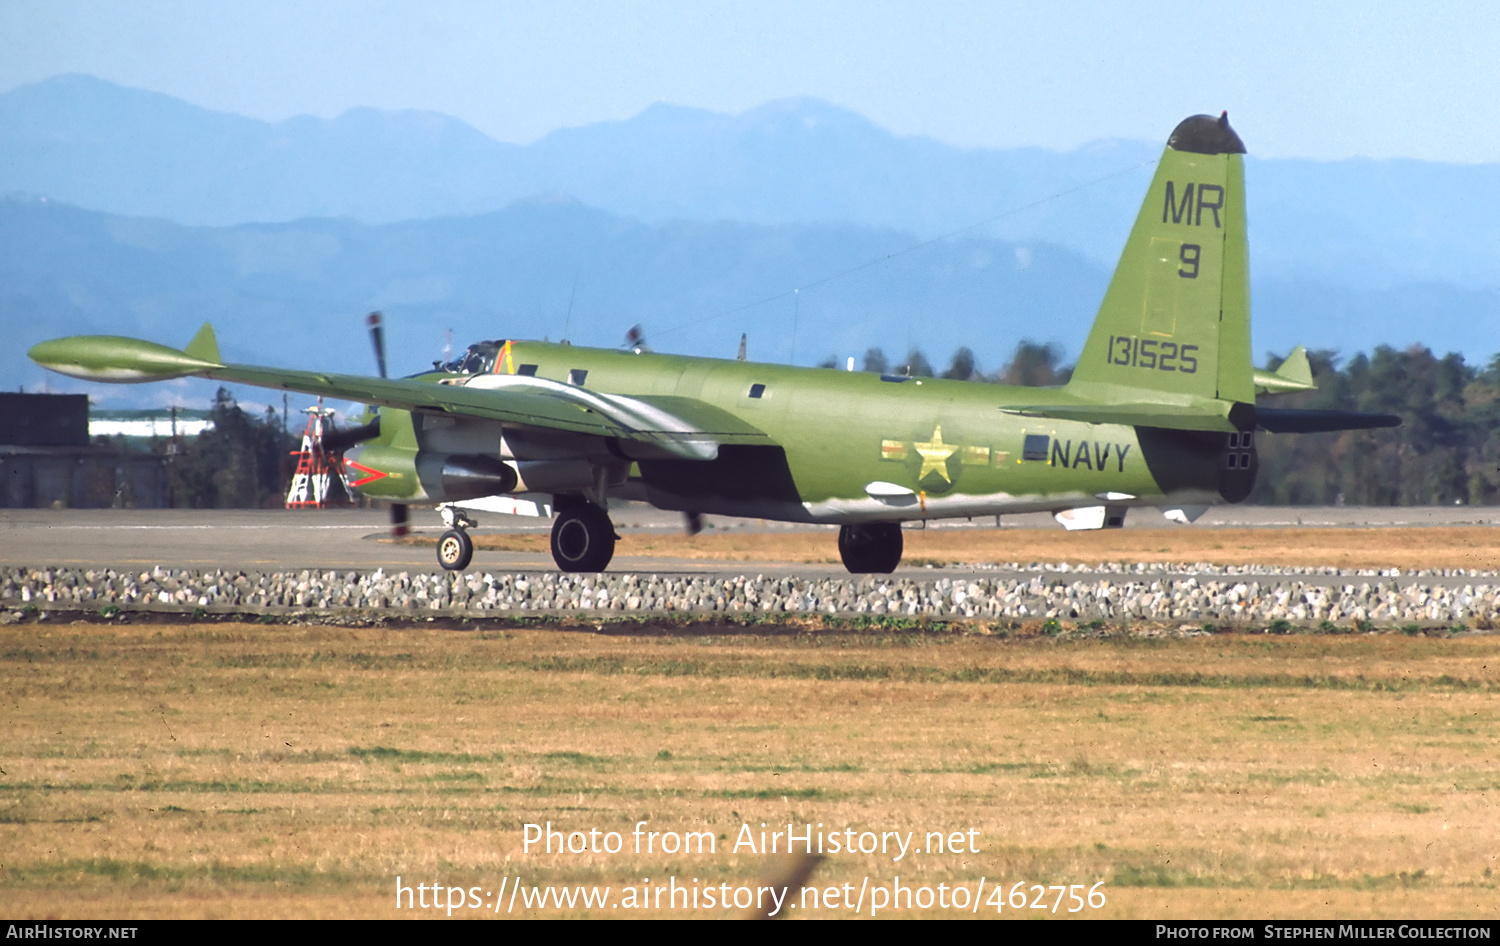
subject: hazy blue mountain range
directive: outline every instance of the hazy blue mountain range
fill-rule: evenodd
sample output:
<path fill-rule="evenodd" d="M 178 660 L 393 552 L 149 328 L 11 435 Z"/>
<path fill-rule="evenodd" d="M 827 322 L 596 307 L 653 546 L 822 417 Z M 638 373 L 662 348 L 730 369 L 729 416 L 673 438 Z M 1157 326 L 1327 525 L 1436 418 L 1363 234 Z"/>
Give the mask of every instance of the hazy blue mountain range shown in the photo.
<path fill-rule="evenodd" d="M 930 237 L 1001 217 L 976 232 L 1010 241 L 1055 243 L 1112 267 L 1169 128 L 1150 142 L 1102 141 L 1073 151 L 960 149 L 925 138 L 893 136 L 855 113 L 810 98 L 773 102 L 735 116 L 660 104 L 631 119 L 557 131 L 528 146 L 497 142 L 458 120 L 431 112 L 354 109 L 332 120 L 302 117 L 271 123 L 209 111 L 164 95 L 117 86 L 89 76 L 69 75 L 0 93 L 0 194 L 20 192 L 123 215 L 160 217 L 185 224 L 218 225 L 347 216 L 368 223 L 492 212 L 537 195 L 566 195 L 584 204 L 650 222 L 731 220 L 764 224 L 848 223 Z M 1427 281 L 1489 291 L 1500 287 L 1500 166 L 1361 160 L 1322 162 L 1255 159 L 1255 129 L 1241 128 L 1253 152 L 1247 168 L 1254 265 L 1259 276 L 1330 284 L 1368 291 Z"/>
<path fill-rule="evenodd" d="M 659 350 L 729 357 L 746 331 L 752 359 L 812 363 L 880 346 L 895 361 L 913 344 L 941 366 L 959 345 L 970 345 L 989 370 L 1004 364 L 1020 338 L 1059 343 L 1075 358 L 1150 176 L 1161 143 L 1104 142 L 1070 152 L 958 150 L 927 139 L 894 137 L 854 114 L 810 99 L 772 103 L 736 117 L 659 105 L 630 120 L 559 131 L 528 147 L 498 143 L 459 121 L 431 113 L 356 109 L 330 121 L 304 117 L 273 124 L 204 110 L 169 97 L 71 75 L 0 94 L 0 193 L 25 194 L 0 201 L 0 320 L 13 342 L 0 349 L 0 387 L 37 386 L 43 375 L 23 355 L 39 339 L 85 332 L 131 334 L 182 345 L 204 319 L 214 320 L 227 358 L 365 373 L 371 361 L 360 318 L 372 308 L 388 313 L 394 370 L 416 371 L 441 355 L 445 328 L 459 347 L 481 337 L 549 337 L 612 346 L 638 321 Z M 1304 344 L 1349 352 L 1416 343 L 1486 361 L 1500 320 L 1500 168 L 1401 161 L 1251 161 L 1248 167 L 1256 353 Z M 160 403 L 160 388 L 87 388 L 123 403 Z M 996 222 L 923 245 L 919 242 L 1016 210 Z"/>
<path fill-rule="evenodd" d="M 659 350 L 733 358 L 741 332 L 748 333 L 751 360 L 815 363 L 881 346 L 894 359 L 916 344 L 936 360 L 969 343 L 991 370 L 1002 365 L 1022 335 L 1079 344 L 1108 278 L 1104 269 L 1070 251 L 1044 244 L 1028 247 L 982 238 L 943 242 L 792 295 L 783 291 L 900 251 L 912 243 L 910 234 L 849 225 L 770 226 L 723 222 L 644 223 L 566 201 L 528 201 L 491 214 L 377 225 L 330 219 L 211 228 L 103 214 L 46 201 L 0 200 L 0 316 L 14 340 L 0 357 L 0 387 L 35 386 L 45 378 L 23 355 L 34 342 L 66 332 L 137 335 L 181 346 L 204 319 L 214 320 L 226 358 L 369 374 L 373 361 L 361 319 L 372 308 L 386 312 L 393 372 L 417 372 L 440 356 L 449 327 L 457 348 L 486 337 L 567 338 L 579 344 L 615 346 L 637 322 Z"/>
<path fill-rule="evenodd" d="M 483 337 L 566 338 L 579 344 L 613 346 L 638 322 L 658 350 L 732 358 L 741 332 L 748 333 L 751 359 L 812 364 L 881 347 L 896 361 L 914 344 L 941 367 L 959 345 L 972 346 L 985 370 L 1001 368 L 1022 338 L 1059 343 L 1075 358 L 1108 280 L 1109 269 L 1063 247 L 971 237 L 935 242 L 912 250 L 912 234 L 844 224 L 777 225 L 681 221 L 651 224 L 566 201 L 523 201 L 497 213 L 373 225 L 335 218 L 224 227 L 187 227 L 157 219 L 115 216 L 47 201 L 0 199 L 0 317 L 11 342 L 0 349 L 0 386 L 92 391 L 118 404 L 162 402 L 161 388 L 85 385 L 45 374 L 23 357 L 31 343 L 62 334 L 124 334 L 182 346 L 205 318 L 215 322 L 225 356 L 233 360 L 369 374 L 373 362 L 361 317 L 377 307 L 387 314 L 393 372 L 414 373 L 441 356 L 446 328 L 458 348 Z M 1383 341 L 1402 346 L 1418 340 L 1440 351 L 1471 350 L 1480 361 L 1495 349 L 1487 335 L 1475 347 L 1474 325 L 1497 325 L 1497 294 L 1430 283 L 1356 292 L 1314 283 L 1257 278 L 1253 284 L 1256 353 L 1304 344 L 1353 352 Z M 200 385 L 187 402 L 206 398 Z"/>

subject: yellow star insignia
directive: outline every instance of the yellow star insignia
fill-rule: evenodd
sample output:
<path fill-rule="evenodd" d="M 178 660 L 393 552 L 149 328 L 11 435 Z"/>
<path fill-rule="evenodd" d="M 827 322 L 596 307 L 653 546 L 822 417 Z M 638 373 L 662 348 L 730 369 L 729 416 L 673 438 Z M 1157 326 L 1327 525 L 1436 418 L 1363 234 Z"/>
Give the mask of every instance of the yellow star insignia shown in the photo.
<path fill-rule="evenodd" d="M 935 473 L 945 481 L 951 483 L 946 464 L 947 459 L 956 452 L 959 446 L 942 443 L 941 425 L 936 425 L 932 440 L 926 443 L 920 442 L 914 443 L 914 447 L 922 459 L 922 465 L 917 477 L 919 481 L 923 479 L 930 473 Z"/>

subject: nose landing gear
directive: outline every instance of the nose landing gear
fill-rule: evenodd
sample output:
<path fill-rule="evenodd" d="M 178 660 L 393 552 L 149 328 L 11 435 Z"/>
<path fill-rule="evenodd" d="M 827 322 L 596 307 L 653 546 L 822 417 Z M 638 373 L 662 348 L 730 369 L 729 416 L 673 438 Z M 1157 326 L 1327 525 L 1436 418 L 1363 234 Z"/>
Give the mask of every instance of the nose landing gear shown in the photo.
<path fill-rule="evenodd" d="M 453 571 L 461 571 L 467 568 L 472 559 L 474 548 L 472 539 L 468 535 L 466 530 L 475 526 L 476 522 L 461 511 L 451 506 L 440 506 L 438 510 L 444 521 L 451 528 L 440 537 L 437 548 L 438 562 L 443 569 Z"/>
<path fill-rule="evenodd" d="M 466 531 L 455 529 L 444 533 L 439 540 L 437 555 L 441 567 L 446 570 L 461 571 L 469 565 L 473 554 L 473 543 Z"/>

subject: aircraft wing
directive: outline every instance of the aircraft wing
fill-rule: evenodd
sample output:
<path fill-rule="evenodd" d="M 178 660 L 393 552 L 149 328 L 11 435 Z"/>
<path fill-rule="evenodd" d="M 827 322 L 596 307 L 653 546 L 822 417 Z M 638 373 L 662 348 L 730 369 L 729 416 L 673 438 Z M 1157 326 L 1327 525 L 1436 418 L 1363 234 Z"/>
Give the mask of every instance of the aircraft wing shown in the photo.
<path fill-rule="evenodd" d="M 30 349 L 30 358 L 43 366 L 71 376 L 100 381 L 148 381 L 189 375 L 420 412 L 482 418 L 508 424 L 625 440 L 653 446 L 682 459 L 713 460 L 722 444 L 770 444 L 769 436 L 726 411 L 696 399 L 657 395 L 631 396 L 607 394 L 540 378 L 493 375 L 451 378 L 442 383 L 409 379 L 388 379 L 221 363 L 211 329 L 206 325 L 183 351 L 141 340 L 108 336 L 83 336 L 44 342 Z"/>

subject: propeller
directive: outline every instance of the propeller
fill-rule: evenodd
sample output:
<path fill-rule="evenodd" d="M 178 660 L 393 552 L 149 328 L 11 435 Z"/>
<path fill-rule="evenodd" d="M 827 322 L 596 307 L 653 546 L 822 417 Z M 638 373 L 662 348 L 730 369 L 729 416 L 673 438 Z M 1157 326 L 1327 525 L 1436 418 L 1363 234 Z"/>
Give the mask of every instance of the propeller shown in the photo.
<path fill-rule="evenodd" d="M 649 350 L 646 341 L 643 328 L 640 324 L 636 324 L 629 329 L 625 335 L 624 346 L 625 347 L 637 353 Z"/>
<path fill-rule="evenodd" d="M 378 413 L 370 423 L 342 430 L 331 430 L 325 433 L 321 440 L 321 450 L 326 454 L 342 453 L 351 447 L 379 436 L 380 430 L 380 419 Z"/>
<path fill-rule="evenodd" d="M 320 442 L 321 449 L 326 455 L 341 454 L 351 447 L 379 436 L 380 430 L 380 417 L 377 407 L 370 412 L 374 415 L 370 423 L 342 430 L 329 430 L 324 433 Z M 379 311 L 368 314 L 366 321 L 370 329 L 380 376 L 386 378 L 382 316 Z"/>
<path fill-rule="evenodd" d="M 685 520 L 685 528 L 687 536 L 694 536 L 700 533 L 704 527 L 703 517 L 700 513 L 689 511 L 684 514 Z"/>
<path fill-rule="evenodd" d="M 370 332 L 380 378 L 385 379 L 387 375 L 382 314 L 376 311 L 370 313 L 366 319 Z M 410 532 L 409 519 L 409 509 L 406 504 L 392 503 L 390 507 L 391 533 L 393 537 L 404 536 Z M 345 437 L 358 436 L 362 439 L 370 439 L 379 435 L 379 417 L 378 408 L 373 422 L 345 433 Z"/>
<path fill-rule="evenodd" d="M 391 535 L 395 537 L 406 536 L 410 532 L 409 519 L 409 508 L 406 504 L 393 503 L 390 505 Z"/>
<path fill-rule="evenodd" d="M 387 373 L 383 329 L 383 316 L 378 310 L 367 315 L 366 322 L 369 327 L 377 364 L 379 376 L 383 379 L 387 377 Z"/>

